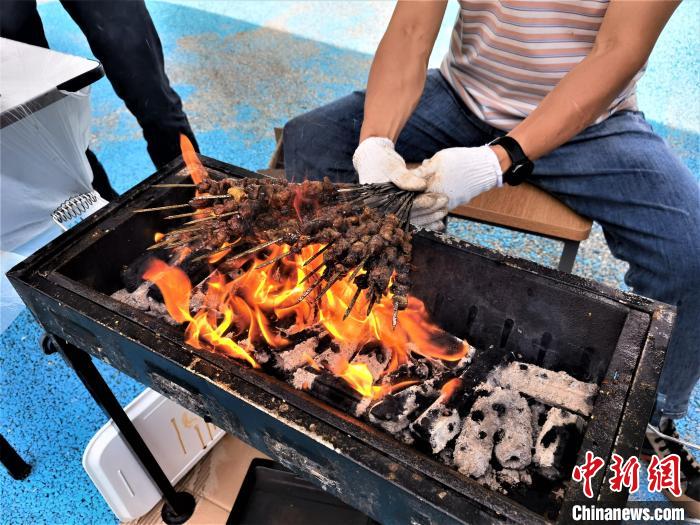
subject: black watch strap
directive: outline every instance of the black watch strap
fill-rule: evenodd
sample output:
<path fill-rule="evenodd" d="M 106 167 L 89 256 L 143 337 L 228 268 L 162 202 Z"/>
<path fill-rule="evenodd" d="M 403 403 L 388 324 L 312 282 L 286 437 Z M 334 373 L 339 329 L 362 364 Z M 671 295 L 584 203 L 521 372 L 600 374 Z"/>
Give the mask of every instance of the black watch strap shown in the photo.
<path fill-rule="evenodd" d="M 489 145 L 499 145 L 504 148 L 511 160 L 511 166 L 503 174 L 503 181 L 511 185 L 518 185 L 531 175 L 534 167 L 533 163 L 525 154 L 517 140 L 509 136 L 502 136 L 489 143 Z"/>

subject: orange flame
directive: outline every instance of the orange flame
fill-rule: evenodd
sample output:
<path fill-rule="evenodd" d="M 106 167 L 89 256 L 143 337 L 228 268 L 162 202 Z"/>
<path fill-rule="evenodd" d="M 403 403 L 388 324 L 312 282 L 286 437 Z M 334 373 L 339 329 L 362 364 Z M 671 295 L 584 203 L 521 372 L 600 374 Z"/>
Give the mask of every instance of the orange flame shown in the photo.
<path fill-rule="evenodd" d="M 447 403 L 454 394 L 459 388 L 461 386 L 462 382 L 460 378 L 453 378 L 445 383 L 441 388 L 440 402 Z"/>
<path fill-rule="evenodd" d="M 180 145 L 183 158 L 189 174 L 192 180 L 196 185 L 208 176 L 207 172 L 200 160 L 189 138 L 183 134 L 180 134 Z"/>
<path fill-rule="evenodd" d="M 165 234 L 160 232 L 156 232 L 154 235 L 154 240 L 156 243 L 161 241 L 165 236 Z"/>
<path fill-rule="evenodd" d="M 247 361 L 253 366 L 258 366 L 252 356 L 237 341 L 246 340 L 251 346 L 263 344 L 276 351 L 288 348 L 292 342 L 284 335 L 320 325 L 339 342 L 353 345 L 357 350 L 369 343 L 379 341 L 390 359 L 384 375 L 411 360 L 411 353 L 451 361 L 461 360 L 470 350 L 467 343 L 445 347 L 445 333 L 429 321 L 425 305 L 415 297 L 409 296 L 407 308 L 399 313 L 396 329 L 392 328 L 393 303 L 390 295 L 383 297 L 366 316 L 368 302 L 364 294 L 360 295 L 350 315 L 343 321 L 343 317 L 355 291 L 355 285 L 347 278 L 336 282 L 322 297 L 312 294 L 305 301 L 297 302 L 305 290 L 314 283 L 315 276 L 302 283 L 311 268 L 302 264 L 320 249 L 321 245 L 306 246 L 298 253 L 282 259 L 276 264 L 257 269 L 260 263 L 289 251 L 287 245 L 272 245 L 266 255 L 255 255 L 228 263 L 227 271 L 236 276 L 230 279 L 217 271 L 208 278 L 203 305 L 194 315 L 190 314 L 191 283 L 183 271 L 154 259 L 143 278 L 154 282 L 162 291 L 167 310 L 177 322 L 188 322 L 185 332 L 187 343 L 197 348 L 212 348 Z M 374 378 L 365 364 L 349 362 L 332 372 L 341 377 L 364 396 L 380 397 L 400 386 L 376 386 Z M 312 306 L 315 299 L 318 307 Z"/>

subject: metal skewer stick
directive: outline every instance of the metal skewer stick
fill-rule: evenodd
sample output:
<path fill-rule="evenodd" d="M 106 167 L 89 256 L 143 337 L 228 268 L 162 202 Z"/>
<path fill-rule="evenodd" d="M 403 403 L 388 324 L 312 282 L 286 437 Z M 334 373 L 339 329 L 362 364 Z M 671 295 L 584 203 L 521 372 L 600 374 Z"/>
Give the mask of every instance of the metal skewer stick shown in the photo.
<path fill-rule="evenodd" d="M 299 247 L 294 247 L 288 251 L 260 264 L 254 268 L 257 269 L 261 269 L 270 265 L 274 264 L 279 261 L 288 256 L 299 252 L 302 249 Z"/>
<path fill-rule="evenodd" d="M 155 184 L 151 186 L 154 188 L 168 188 L 189 187 L 196 187 L 197 185 L 198 184 L 190 183 L 163 183 L 159 184 Z"/>
<path fill-rule="evenodd" d="M 229 260 L 233 260 L 237 259 L 253 254 L 266 248 L 274 244 L 284 241 L 284 237 L 280 237 L 280 238 L 272 240 L 266 242 L 244 251 L 236 254 L 229 258 Z"/>
<path fill-rule="evenodd" d="M 190 207 L 190 204 L 177 204 L 173 205 L 170 205 L 150 208 L 146 208 L 134 210 L 134 213 L 142 213 L 158 211 L 181 208 L 186 207 Z"/>
<path fill-rule="evenodd" d="M 319 293 L 315 300 L 318 301 L 322 299 L 326 292 L 328 292 L 333 285 L 342 277 L 342 272 L 337 272 L 328 280 L 326 284 L 323 288 Z"/>
<path fill-rule="evenodd" d="M 302 265 L 302 267 L 304 267 L 308 265 L 319 256 L 329 248 L 335 241 L 332 241 L 328 243 L 317 252 L 311 257 L 305 261 Z"/>
<path fill-rule="evenodd" d="M 392 328 L 393 330 L 396 326 L 398 321 L 398 317 L 399 307 L 397 302 L 394 302 L 393 308 L 392 321 Z"/>
<path fill-rule="evenodd" d="M 320 264 L 303 277 L 299 284 L 303 284 L 305 282 L 311 277 L 317 273 L 320 270 L 325 267 L 325 262 L 323 262 Z"/>
<path fill-rule="evenodd" d="M 183 223 L 186 225 L 190 225 L 213 220 L 227 217 L 238 214 L 240 212 L 234 211 L 233 212 L 229 212 L 217 215 L 214 215 L 207 217 L 190 221 Z"/>
<path fill-rule="evenodd" d="M 343 321 L 347 319 L 350 315 L 355 304 L 359 297 L 361 293 L 362 289 L 358 286 L 346 310 L 342 319 Z"/>
<path fill-rule="evenodd" d="M 310 287 L 305 291 L 303 293 L 292 306 L 302 303 L 313 291 L 313 290 L 317 288 L 322 284 L 324 278 L 320 278 Z"/>
<path fill-rule="evenodd" d="M 191 200 L 197 201 L 202 200 L 216 199 L 233 198 L 234 196 L 227 194 L 224 194 L 220 195 L 204 195 L 193 197 Z"/>
<path fill-rule="evenodd" d="M 198 214 L 202 214 L 204 211 L 200 209 L 192 212 L 190 212 L 179 214 L 171 215 L 164 217 L 164 220 L 170 220 L 195 216 Z"/>

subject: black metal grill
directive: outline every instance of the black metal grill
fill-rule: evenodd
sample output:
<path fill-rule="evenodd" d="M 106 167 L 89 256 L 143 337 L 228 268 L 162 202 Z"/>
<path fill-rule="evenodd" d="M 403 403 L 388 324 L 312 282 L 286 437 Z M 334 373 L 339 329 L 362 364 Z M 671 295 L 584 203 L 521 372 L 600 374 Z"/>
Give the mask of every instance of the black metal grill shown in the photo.
<path fill-rule="evenodd" d="M 119 271 L 143 253 L 156 232 L 164 229 L 160 215 L 132 213 L 134 209 L 185 201 L 190 192 L 179 188 L 152 188 L 152 184 L 182 181 L 183 160 L 178 159 L 14 268 L 8 276 L 43 328 L 58 339 L 110 364 L 240 438 L 380 522 L 430 524 L 506 521 L 529 523 L 549 520 L 568 521 L 570 514 L 555 508 L 539 508 L 531 494 L 521 497 L 493 492 L 386 434 L 278 380 L 224 356 L 186 346 L 180 330 L 108 297 L 122 286 Z M 474 362 L 512 354 L 549 369 L 566 371 L 578 379 L 599 383 L 600 391 L 578 455 L 579 463 L 587 449 L 608 461 L 614 452 L 626 457 L 637 453 L 653 403 L 656 387 L 674 317 L 672 307 L 472 245 L 444 235 L 422 232 L 414 237 L 413 293 L 425 302 L 435 322 L 458 337 L 466 338 L 478 351 Z M 593 480 L 596 501 L 623 504 L 628 495 L 609 491 L 601 473 Z M 212 176 L 257 176 L 246 170 L 201 157 Z M 565 501 L 580 499 L 580 487 L 567 481 Z"/>

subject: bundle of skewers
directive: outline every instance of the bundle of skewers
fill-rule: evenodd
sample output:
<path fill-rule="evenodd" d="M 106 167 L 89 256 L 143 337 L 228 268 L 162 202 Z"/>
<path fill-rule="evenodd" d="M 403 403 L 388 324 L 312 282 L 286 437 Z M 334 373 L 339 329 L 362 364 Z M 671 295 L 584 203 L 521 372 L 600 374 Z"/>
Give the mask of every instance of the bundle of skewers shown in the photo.
<path fill-rule="evenodd" d="M 348 318 L 361 293 L 366 293 L 369 315 L 377 301 L 390 292 L 392 296 L 394 327 L 399 311 L 407 308 L 410 283 L 411 239 L 409 216 L 414 196 L 413 192 L 401 190 L 391 183 L 363 185 L 355 184 L 333 184 L 329 180 L 294 183 L 272 178 L 228 178 L 217 180 L 205 177 L 197 184 L 162 184 L 155 187 L 191 187 L 196 190 L 196 196 L 186 203 L 138 210 L 138 212 L 159 212 L 188 208 L 186 212 L 167 215 L 166 220 L 186 220 L 179 227 L 168 232 L 149 249 L 185 249 L 189 260 L 206 260 L 224 271 L 275 244 L 285 247 L 284 252 L 260 263 L 257 268 L 275 264 L 299 253 L 310 244 L 322 247 L 302 264 L 311 268 L 302 281 L 309 285 L 297 301 L 319 301 L 337 281 L 348 278 L 357 288 L 343 318 Z"/>

